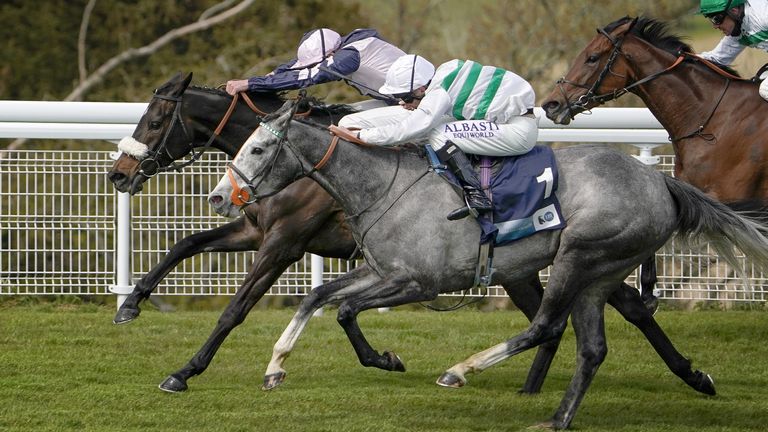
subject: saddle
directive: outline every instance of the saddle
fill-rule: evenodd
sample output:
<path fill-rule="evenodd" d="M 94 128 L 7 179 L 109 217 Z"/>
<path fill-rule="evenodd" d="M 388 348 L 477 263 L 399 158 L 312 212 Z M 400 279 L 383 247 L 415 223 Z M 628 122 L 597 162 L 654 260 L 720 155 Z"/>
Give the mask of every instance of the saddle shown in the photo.
<path fill-rule="evenodd" d="M 560 205 L 555 194 L 558 182 L 558 174 L 556 162 L 552 149 L 546 146 L 535 146 L 531 151 L 523 155 L 504 157 L 474 157 L 484 191 L 493 202 L 494 210 L 477 218 L 481 231 L 475 281 L 475 286 L 486 287 L 491 283 L 492 273 L 493 247 L 506 245 L 544 230 L 556 230 L 564 228 L 566 224 L 561 212 Z M 453 186 L 461 195 L 461 187 L 454 175 L 441 164 L 431 147 L 426 147 L 432 170 Z"/>
<path fill-rule="evenodd" d="M 497 246 L 502 246 L 544 230 L 562 229 L 565 225 L 561 212 L 559 202 L 554 193 L 557 189 L 558 173 L 553 151 L 548 146 L 536 146 L 529 152 L 520 156 L 497 157 L 475 157 L 484 191 L 494 203 L 494 211 L 476 219 L 482 230 L 480 243 L 492 242 Z M 426 146 L 430 162 L 433 170 L 452 185 L 460 190 L 458 182 L 450 171 L 441 166 L 433 150 Z"/>

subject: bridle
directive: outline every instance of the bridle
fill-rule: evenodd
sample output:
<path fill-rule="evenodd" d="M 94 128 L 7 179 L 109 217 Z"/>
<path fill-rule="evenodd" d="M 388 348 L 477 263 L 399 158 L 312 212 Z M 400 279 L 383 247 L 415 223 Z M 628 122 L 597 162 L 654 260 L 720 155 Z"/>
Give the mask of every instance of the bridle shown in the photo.
<path fill-rule="evenodd" d="M 632 89 L 653 80 L 675 68 L 683 62 L 689 53 L 681 52 L 673 64 L 663 70 L 659 71 L 619 89 L 615 89 L 610 92 L 602 94 L 598 94 L 598 90 L 609 73 L 613 75 L 626 78 L 612 71 L 612 66 L 620 54 L 629 60 L 629 56 L 620 49 L 625 38 L 615 38 L 608 33 L 603 29 L 597 29 L 598 33 L 604 36 L 610 41 L 613 46 L 612 51 L 603 69 L 596 80 L 591 86 L 587 84 L 578 83 L 568 80 L 564 77 L 557 79 L 556 84 L 566 102 L 569 116 L 573 120 L 576 114 L 575 110 L 588 111 L 587 106 L 591 104 L 600 105 L 604 103 L 617 98 L 627 93 Z M 578 88 L 587 89 L 587 93 L 580 96 L 575 102 L 571 102 L 569 97 L 562 84 L 568 84 Z"/>
<path fill-rule="evenodd" d="M 301 170 L 292 181 L 308 176 L 324 167 L 332 156 L 336 148 L 340 137 L 336 135 L 333 136 L 329 145 L 321 159 L 316 163 L 312 164 L 294 150 L 291 145 L 283 145 L 290 142 L 287 137 L 287 130 L 291 123 L 290 121 L 283 131 L 278 131 L 267 123 L 263 123 L 258 127 L 263 127 L 270 133 L 278 138 L 277 148 L 267 164 L 250 178 L 232 163 L 228 164 L 227 176 L 233 189 L 230 196 L 230 200 L 233 204 L 241 207 L 256 202 L 260 199 L 273 195 L 275 192 L 257 195 L 257 189 L 262 182 L 273 170 L 278 157 L 284 148 L 289 149 L 298 162 Z M 387 197 L 398 175 L 400 166 L 401 152 L 399 148 L 393 148 L 397 156 L 397 165 L 394 173 L 389 183 L 382 194 L 361 210 L 352 215 L 348 215 L 345 219 L 354 219 L 367 212 Z M 361 235 L 361 243 L 368 231 L 398 202 L 401 197 L 430 171 L 426 170 L 421 174 L 393 200 Z M 245 187 L 239 187 L 235 174 L 244 181 Z M 320 127 L 314 123 L 304 122 L 309 126 Z M 369 144 L 354 143 L 358 145 L 377 147 Z M 305 171 L 304 167 L 312 165 L 311 169 Z M 258 182 L 254 183 L 259 178 Z"/>
<path fill-rule="evenodd" d="M 176 102 L 170 123 L 159 145 L 152 149 L 147 156 L 141 159 L 138 173 L 149 179 L 160 173 L 173 170 L 179 172 L 184 168 L 194 163 L 201 158 L 219 136 L 232 115 L 240 97 L 244 100 L 249 107 L 260 119 L 269 114 L 258 108 L 245 92 L 235 94 L 226 112 L 220 121 L 213 133 L 199 151 L 195 151 L 194 141 L 187 128 L 182 116 L 182 96 L 174 96 L 158 94 L 154 92 L 153 98 Z M 168 148 L 168 140 L 176 124 L 180 124 L 188 145 L 188 153 L 192 153 L 190 159 L 182 163 L 178 163 L 174 161 L 184 155 L 174 156 Z M 172 162 L 167 166 L 162 166 L 159 161 L 162 154 L 167 155 Z M 309 115 L 311 108 L 305 112 L 296 115 L 303 116 Z"/>
<path fill-rule="evenodd" d="M 287 130 L 291 123 L 289 122 L 285 129 L 281 131 L 274 128 L 267 123 L 261 123 L 259 126 L 278 138 L 277 149 L 272 156 L 268 164 L 267 164 L 250 178 L 232 162 L 227 164 L 228 168 L 226 174 L 233 189 L 230 198 L 233 204 L 240 206 L 244 206 L 255 202 L 272 194 L 266 194 L 257 196 L 257 190 L 259 186 L 264 180 L 273 170 L 277 160 L 284 147 L 288 149 L 298 161 L 301 168 L 301 173 L 297 175 L 294 181 L 299 178 L 308 176 L 324 167 L 330 159 L 337 146 L 339 137 L 334 135 L 323 157 L 307 172 L 304 168 L 305 164 L 302 157 L 297 154 L 290 146 L 283 145 L 289 141 L 287 137 Z M 291 114 L 292 117 L 303 116 L 304 113 L 295 114 L 298 103 L 292 107 Z M 235 174 L 246 183 L 244 187 L 239 187 Z M 260 177 L 256 184 L 253 182 Z"/>
<path fill-rule="evenodd" d="M 192 163 L 176 164 L 172 162 L 170 166 L 166 167 L 162 167 L 158 161 L 160 154 L 164 152 L 172 161 L 176 159 L 170 152 L 167 147 L 167 143 L 172 131 L 178 122 L 180 125 L 185 137 L 192 144 L 192 139 L 181 116 L 182 100 L 182 96 L 174 96 L 158 94 L 156 90 L 153 95 L 153 98 L 175 102 L 174 110 L 171 119 L 170 125 L 166 130 L 159 146 L 151 150 L 147 156 L 140 161 L 138 173 L 148 178 L 150 178 L 161 172 L 168 171 L 172 169 L 179 171 L 184 167 Z"/>
<path fill-rule="evenodd" d="M 732 80 L 744 80 L 725 71 L 698 55 L 680 50 L 675 61 L 668 67 L 634 82 L 620 89 L 615 89 L 611 92 L 599 95 L 597 91 L 608 73 L 621 76 L 610 70 L 619 54 L 625 57 L 629 62 L 631 57 L 621 50 L 623 38 L 615 38 L 602 29 L 596 29 L 599 33 L 607 38 L 613 45 L 613 49 L 604 68 L 592 86 L 578 83 L 567 80 L 563 77 L 556 81 L 557 86 L 566 102 L 569 116 L 572 120 L 576 114 L 575 109 L 580 109 L 588 112 L 587 105 L 592 103 L 599 105 L 619 97 L 634 88 L 653 80 L 677 67 L 685 60 L 690 58 L 706 66 L 725 78 L 725 85 L 713 107 L 702 123 L 691 132 L 677 137 L 669 137 L 670 142 L 674 142 L 696 136 L 700 137 L 708 141 L 715 140 L 715 135 L 703 133 L 704 128 L 714 115 L 722 100 Z M 567 84 L 588 90 L 586 94 L 580 96 L 576 102 L 571 102 L 562 84 Z"/>

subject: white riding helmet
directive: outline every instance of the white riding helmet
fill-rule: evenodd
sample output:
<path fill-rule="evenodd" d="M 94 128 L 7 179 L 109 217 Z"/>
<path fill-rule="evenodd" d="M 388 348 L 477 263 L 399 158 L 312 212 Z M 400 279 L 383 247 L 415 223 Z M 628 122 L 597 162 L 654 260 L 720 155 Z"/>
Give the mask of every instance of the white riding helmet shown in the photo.
<path fill-rule="evenodd" d="M 305 67 L 319 63 L 340 45 L 341 37 L 336 31 L 325 28 L 310 31 L 304 34 L 297 50 L 297 62 L 292 65 L 291 69 L 305 68 Z"/>
<path fill-rule="evenodd" d="M 391 95 L 409 93 L 416 89 L 429 83 L 434 75 L 436 69 L 429 61 L 418 55 L 409 54 L 400 57 L 391 65 L 386 75 L 385 83 L 379 90 L 380 94 Z"/>

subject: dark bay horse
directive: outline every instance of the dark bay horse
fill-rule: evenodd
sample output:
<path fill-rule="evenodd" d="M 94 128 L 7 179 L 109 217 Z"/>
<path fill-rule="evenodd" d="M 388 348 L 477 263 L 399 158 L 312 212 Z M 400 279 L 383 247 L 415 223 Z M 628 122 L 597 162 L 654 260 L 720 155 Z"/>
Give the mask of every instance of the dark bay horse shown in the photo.
<path fill-rule="evenodd" d="M 768 103 L 759 96 L 757 83 L 734 76 L 731 70 L 712 65 L 692 53 L 691 47 L 669 33 L 665 24 L 645 17 L 632 19 L 625 17 L 599 30 L 597 34 L 574 60 L 570 69 L 542 103 L 546 116 L 556 123 L 567 124 L 579 113 L 630 92 L 640 97 L 669 134 L 675 153 L 675 177 L 695 186 L 712 197 L 734 208 L 764 212 L 768 197 L 768 139 L 768 123 L 764 119 L 768 113 Z M 652 260 L 643 268 L 644 296 L 647 280 L 656 281 L 645 272 L 656 262 Z"/>
<path fill-rule="evenodd" d="M 318 184 L 310 179 L 301 179 L 276 195 L 243 208 L 236 220 L 215 229 L 191 235 L 173 246 L 165 258 L 141 278 L 116 315 L 115 323 L 130 322 L 140 314 L 140 302 L 149 297 L 164 277 L 182 260 L 203 252 L 259 250 L 251 269 L 206 342 L 186 365 L 169 376 L 160 386 L 165 391 L 182 391 L 186 389 L 188 379 L 203 372 L 231 330 L 242 322 L 247 314 L 287 267 L 309 252 L 327 257 L 348 258 L 354 254 L 356 245 L 341 208 Z M 145 114 L 140 120 L 133 135 L 134 139 L 147 145 L 156 156 L 156 164 L 143 164 L 150 169 L 162 170 L 195 150 L 207 145 L 231 104 L 232 97 L 217 90 L 188 87 L 191 77 L 176 76 L 158 89 Z M 642 331 L 671 370 L 693 388 L 703 393 L 714 394 L 715 390 L 709 375 L 691 369 L 691 363 L 677 351 L 655 321 L 644 309 L 634 289 L 622 283 L 621 289 L 612 294 L 608 302 Z M 239 102 L 228 121 L 210 146 L 233 157 L 246 139 L 259 124 L 260 118 L 243 102 Z M 149 176 L 140 173 L 142 164 L 136 158 L 123 154 L 108 174 L 118 190 L 137 193 Z M 527 283 L 519 284 L 514 290 L 504 287 L 515 304 L 532 320 L 539 305 L 543 289 L 535 276 Z M 527 393 L 538 393 L 557 347 L 557 342 L 542 346 L 523 389 Z M 252 94 L 256 104 L 264 111 L 275 110 L 282 101 L 270 94 Z M 335 120 L 337 115 L 322 108 L 310 116 L 326 122 Z M 183 107 L 175 114 L 179 102 Z"/>
<path fill-rule="evenodd" d="M 257 197 L 270 197 L 305 175 L 311 177 L 330 193 L 351 217 L 347 222 L 365 258 L 365 264 L 309 293 L 275 346 L 265 379 L 281 379 L 285 372 L 282 366 L 314 311 L 328 302 L 340 303 L 337 320 L 345 331 L 362 365 L 402 371 L 401 359 L 392 353 L 379 354 L 367 341 L 357 323 L 357 315 L 364 310 L 435 299 L 438 294 L 470 288 L 474 279 L 479 228 L 473 220 L 446 221 L 443 216 L 460 202 L 447 183 L 428 171 L 426 161 L 412 153 L 357 146 L 343 141 L 333 146 L 324 126 L 292 120 L 296 102 L 287 102 L 284 107 L 263 121 L 232 162 L 236 176 L 224 175 L 208 199 L 221 215 L 236 214 L 239 206 L 232 202 L 233 192 L 246 187 Z M 768 267 L 768 229 L 743 217 L 689 185 L 662 174 L 627 155 L 604 147 L 575 147 L 555 151 L 561 179 L 557 193 L 568 226 L 561 231 L 543 231 L 496 250 L 494 264 L 496 281 L 511 289 L 534 278 L 542 268 L 552 265 L 550 278 L 540 306 L 526 331 L 447 370 L 437 383 L 458 388 L 466 383 L 465 373 L 482 371 L 506 358 L 546 342 L 560 339 L 570 315 L 577 339 L 577 366 L 573 379 L 549 425 L 555 428 L 567 428 L 607 351 L 604 332 L 604 305 L 634 268 L 677 233 L 685 238 L 706 239 L 730 265 L 741 268 L 733 252 L 733 244 L 762 267 Z"/>

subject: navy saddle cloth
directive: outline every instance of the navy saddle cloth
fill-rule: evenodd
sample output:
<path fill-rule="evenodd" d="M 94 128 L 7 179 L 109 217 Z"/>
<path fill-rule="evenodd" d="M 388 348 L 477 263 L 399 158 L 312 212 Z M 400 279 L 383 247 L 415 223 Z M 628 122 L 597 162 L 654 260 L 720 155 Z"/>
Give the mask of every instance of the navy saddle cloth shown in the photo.
<path fill-rule="evenodd" d="M 566 225 L 561 213 L 560 205 L 555 195 L 558 182 L 558 171 L 552 149 L 546 146 L 535 146 L 531 151 L 523 155 L 506 157 L 490 158 L 495 164 L 488 186 L 494 205 L 494 212 L 483 215 L 477 219 L 482 229 L 481 244 L 493 241 L 495 245 L 500 246 L 531 235 L 543 230 L 563 229 Z M 458 183 L 451 172 L 441 169 L 434 170 L 458 188 Z M 438 166 L 436 157 L 430 147 L 426 146 L 434 167 Z"/>

